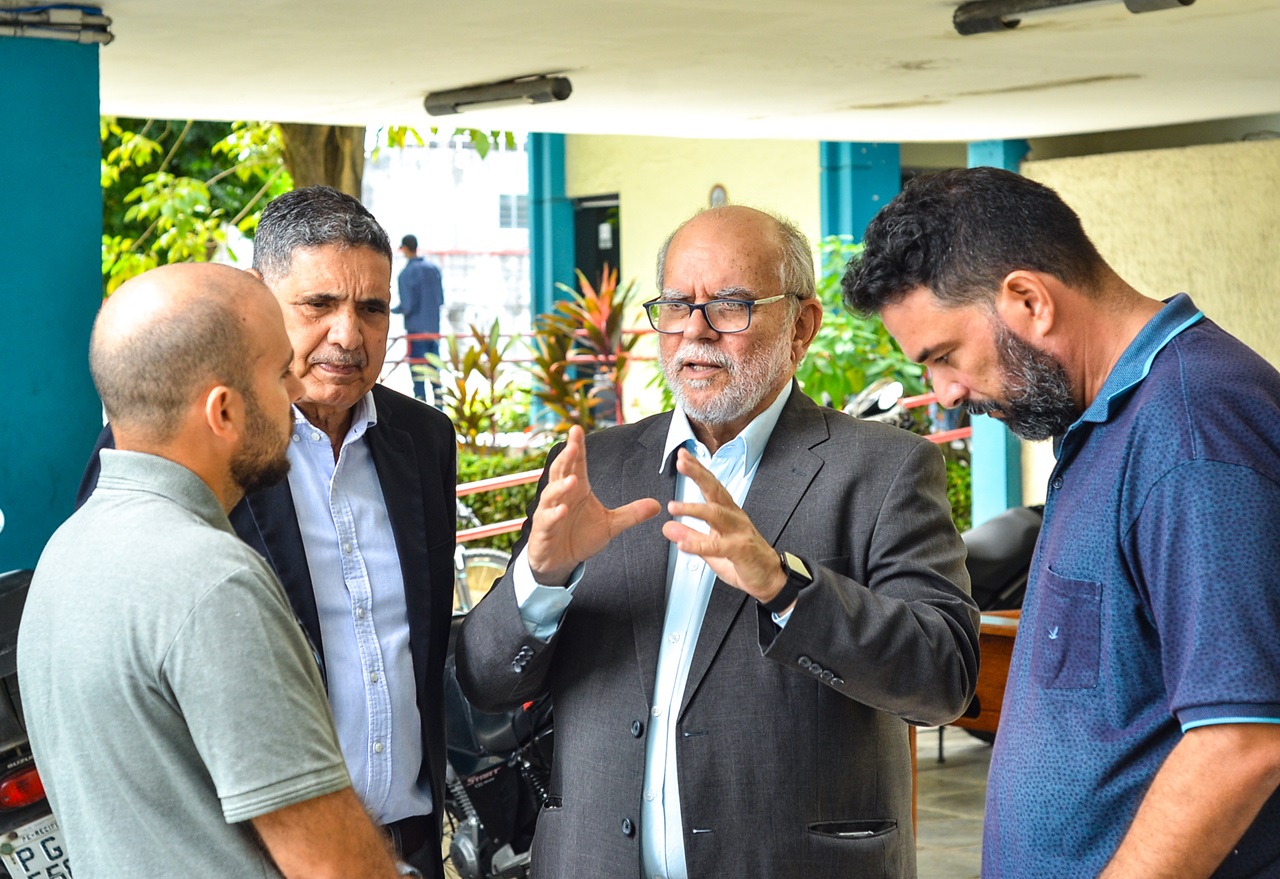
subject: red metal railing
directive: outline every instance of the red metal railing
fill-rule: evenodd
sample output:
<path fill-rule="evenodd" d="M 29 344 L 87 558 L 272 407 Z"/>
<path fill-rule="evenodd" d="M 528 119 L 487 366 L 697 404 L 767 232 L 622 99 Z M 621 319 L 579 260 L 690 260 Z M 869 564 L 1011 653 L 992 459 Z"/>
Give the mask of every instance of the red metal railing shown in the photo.
<path fill-rule="evenodd" d="M 506 488 L 538 481 L 544 471 L 540 469 L 526 471 L 460 484 L 456 490 L 458 498 L 482 492 Z M 457 530 L 457 541 L 461 543 L 519 530 L 524 525 L 525 517 Z M 927 436 L 930 441 L 940 444 L 971 437 L 972 427 L 962 428 L 934 433 Z M 936 394 L 929 393 L 922 395 L 903 398 L 900 403 L 905 409 L 929 405 L 937 402 Z"/>
<path fill-rule="evenodd" d="M 458 497 L 535 482 L 541 477 L 543 470 L 539 469 L 526 471 L 461 484 L 457 486 L 456 493 Z M 523 525 L 525 517 L 517 518 L 458 530 L 456 538 L 459 543 L 490 537 L 519 530 Z"/>
<path fill-rule="evenodd" d="M 935 432 L 927 435 L 927 439 L 937 444 L 947 443 L 959 439 L 966 439 L 972 436 L 972 428 L 967 426 L 950 430 Z M 899 404 L 904 408 L 913 408 L 930 405 L 938 402 L 935 392 L 931 392 L 921 395 L 902 398 Z"/>

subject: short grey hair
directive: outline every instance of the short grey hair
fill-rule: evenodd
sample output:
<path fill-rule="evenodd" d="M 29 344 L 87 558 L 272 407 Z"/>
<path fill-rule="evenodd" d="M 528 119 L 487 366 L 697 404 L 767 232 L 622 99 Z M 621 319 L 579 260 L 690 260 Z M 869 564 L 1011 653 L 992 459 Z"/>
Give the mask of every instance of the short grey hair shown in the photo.
<path fill-rule="evenodd" d="M 796 299 L 789 302 L 789 309 L 793 317 L 798 308 L 798 301 L 816 297 L 816 282 L 814 256 L 809 240 L 796 224 L 774 213 L 756 208 L 751 208 L 772 220 L 777 234 L 781 260 L 779 265 L 781 289 L 783 293 L 795 294 Z M 659 292 L 665 289 L 665 261 L 669 247 L 675 237 L 689 221 L 687 220 L 667 236 L 658 253 L 656 263 L 656 279 Z M 724 205 L 699 211 L 691 219 L 710 213 L 724 212 L 741 206 Z"/>
<path fill-rule="evenodd" d="M 355 198 L 329 186 L 310 186 L 279 195 L 262 210 L 254 240 L 253 267 L 270 285 L 289 274 L 295 250 L 335 244 L 342 248 L 368 248 L 385 256 L 389 265 L 393 259 L 388 235 L 369 211 Z"/>

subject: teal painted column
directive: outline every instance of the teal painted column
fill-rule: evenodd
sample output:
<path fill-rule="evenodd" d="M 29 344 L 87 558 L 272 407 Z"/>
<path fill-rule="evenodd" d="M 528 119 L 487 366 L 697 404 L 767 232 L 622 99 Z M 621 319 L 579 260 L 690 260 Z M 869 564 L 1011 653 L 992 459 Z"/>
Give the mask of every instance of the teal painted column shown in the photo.
<path fill-rule="evenodd" d="M 977 525 L 1010 508 L 1022 505 L 1021 442 L 999 421 L 988 416 L 975 416 L 971 418 L 973 432 L 971 443 L 972 506 L 972 522 Z M 999 140 L 971 143 L 968 148 L 968 167 L 990 166 L 1017 172 L 1030 146 L 1025 140 Z"/>
<path fill-rule="evenodd" d="M 899 192 L 901 185 L 900 145 L 823 141 L 820 145 L 821 236 L 842 235 L 861 240 L 868 224 L 878 211 Z"/>
<path fill-rule="evenodd" d="M 563 134 L 531 133 L 528 140 L 529 172 L 529 239 L 532 315 L 548 312 L 557 298 L 563 298 L 555 286 L 557 282 L 575 286 L 574 218 L 572 204 L 565 194 L 565 138 Z"/>
<path fill-rule="evenodd" d="M 101 408 L 88 371 L 87 349 L 90 330 L 102 297 L 101 264 L 102 204 L 100 178 L 98 46 L 23 37 L 0 37 L 0 82 L 4 83 L 0 119 L 0 166 L 7 169 L 0 223 L 5 275 L 0 285 L 0 310 L 11 370 L 0 386 L 0 502 L 5 522 L 0 535 L 0 571 L 33 566 L 49 536 L 72 511 L 79 480 L 101 425 Z"/>

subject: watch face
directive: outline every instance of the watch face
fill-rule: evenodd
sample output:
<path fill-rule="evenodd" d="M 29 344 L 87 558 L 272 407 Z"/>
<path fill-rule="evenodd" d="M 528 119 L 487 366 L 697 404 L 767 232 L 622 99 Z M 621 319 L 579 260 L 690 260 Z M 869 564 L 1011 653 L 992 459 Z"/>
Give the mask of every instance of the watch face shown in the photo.
<path fill-rule="evenodd" d="M 813 579 L 811 572 L 800 558 L 786 551 L 784 558 L 789 572 L 799 577 L 809 581 Z"/>

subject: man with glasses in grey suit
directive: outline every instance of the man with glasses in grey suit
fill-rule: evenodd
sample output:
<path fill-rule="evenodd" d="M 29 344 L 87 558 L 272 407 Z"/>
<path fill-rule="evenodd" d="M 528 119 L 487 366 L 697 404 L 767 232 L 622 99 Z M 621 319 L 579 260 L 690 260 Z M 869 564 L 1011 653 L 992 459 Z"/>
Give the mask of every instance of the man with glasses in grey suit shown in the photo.
<path fill-rule="evenodd" d="M 963 546 L 950 520 L 942 456 L 933 445 L 911 433 L 818 407 L 792 379 L 821 322 L 809 244 L 795 227 L 761 211 L 731 205 L 702 212 L 676 230 L 658 258 L 660 297 L 645 308 L 660 335 L 660 362 L 678 405 L 674 411 L 584 437 L 576 428 L 552 454 L 510 569 L 462 626 L 458 647 L 458 680 L 479 708 L 496 711 L 551 692 L 556 711 L 556 750 L 548 804 L 540 816 L 533 848 L 534 879 L 745 876 L 791 879 L 915 876 L 908 723 L 942 724 L 958 716 L 972 696 L 977 674 L 977 612 L 968 594 Z"/>

